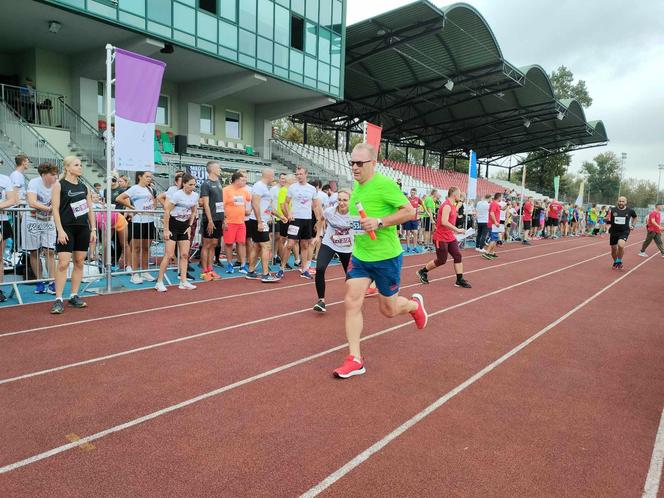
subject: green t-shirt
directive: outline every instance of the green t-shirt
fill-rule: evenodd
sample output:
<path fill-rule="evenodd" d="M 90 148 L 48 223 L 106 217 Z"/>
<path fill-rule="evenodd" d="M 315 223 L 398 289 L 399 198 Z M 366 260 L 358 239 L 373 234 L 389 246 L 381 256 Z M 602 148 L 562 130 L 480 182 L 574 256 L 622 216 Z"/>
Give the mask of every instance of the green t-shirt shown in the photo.
<path fill-rule="evenodd" d="M 360 218 L 355 203 L 361 203 L 368 217 L 373 218 L 384 218 L 397 212 L 399 208 L 409 203 L 397 184 L 392 179 L 377 173 L 365 184 L 360 184 L 356 181 L 350 198 L 349 213 L 352 217 Z M 376 230 L 376 240 L 371 240 L 368 234 L 363 232 L 355 233 L 354 241 L 353 256 L 361 261 L 372 262 L 385 260 L 399 256 L 403 252 L 397 233 L 397 226 L 390 226 Z"/>
<path fill-rule="evenodd" d="M 287 186 L 284 186 L 279 189 L 277 199 L 277 206 L 276 210 L 279 215 L 283 216 L 283 212 L 282 207 L 283 203 L 286 201 L 288 188 Z"/>
<path fill-rule="evenodd" d="M 433 214 L 436 210 L 435 202 L 431 196 L 429 196 L 424 199 L 424 206 L 425 210 L 423 214 L 422 213 L 422 218 L 428 218 L 429 216 L 429 212 Z"/>

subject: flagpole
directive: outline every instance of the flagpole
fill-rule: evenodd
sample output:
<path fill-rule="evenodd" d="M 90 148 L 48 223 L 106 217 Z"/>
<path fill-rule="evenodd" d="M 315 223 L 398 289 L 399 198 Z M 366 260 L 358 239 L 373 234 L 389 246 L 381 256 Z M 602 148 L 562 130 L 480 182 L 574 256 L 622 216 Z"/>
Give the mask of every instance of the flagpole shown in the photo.
<path fill-rule="evenodd" d="M 112 101 L 112 70 L 114 54 L 114 47 L 110 44 L 106 44 L 106 93 L 105 97 L 106 101 L 106 141 L 105 145 L 106 149 L 106 215 L 105 240 L 106 255 L 105 259 L 106 273 L 106 293 L 112 292 L 112 271 L 111 244 L 112 230 L 111 223 L 112 215 L 111 211 L 112 207 L 111 202 L 112 197 L 111 193 L 112 177 L 112 141 L 114 140 L 111 121 L 113 113 L 111 109 Z"/>
<path fill-rule="evenodd" d="M 520 237 L 523 229 L 524 200 L 525 192 L 525 186 L 526 172 L 527 166 L 525 163 L 522 167 L 522 173 L 521 196 L 521 201 L 520 205 L 521 215 L 519 218 L 519 235 Z M 525 235 L 523 239 L 525 241 Z"/>

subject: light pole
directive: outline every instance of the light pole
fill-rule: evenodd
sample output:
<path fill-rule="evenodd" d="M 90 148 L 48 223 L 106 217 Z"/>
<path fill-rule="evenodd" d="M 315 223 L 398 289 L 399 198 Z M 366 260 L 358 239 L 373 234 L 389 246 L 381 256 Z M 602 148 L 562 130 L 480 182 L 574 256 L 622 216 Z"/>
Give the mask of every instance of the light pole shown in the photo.
<path fill-rule="evenodd" d="M 664 164 L 659 164 L 658 167 L 659 171 L 658 178 L 657 190 L 656 201 L 658 204 L 660 200 L 660 188 L 662 171 L 664 171 Z"/>
<path fill-rule="evenodd" d="M 622 182 L 624 166 L 627 157 L 627 153 L 623 152 L 622 154 L 621 152 L 621 160 L 620 173 L 619 188 L 618 197 L 620 197 L 621 193 Z"/>

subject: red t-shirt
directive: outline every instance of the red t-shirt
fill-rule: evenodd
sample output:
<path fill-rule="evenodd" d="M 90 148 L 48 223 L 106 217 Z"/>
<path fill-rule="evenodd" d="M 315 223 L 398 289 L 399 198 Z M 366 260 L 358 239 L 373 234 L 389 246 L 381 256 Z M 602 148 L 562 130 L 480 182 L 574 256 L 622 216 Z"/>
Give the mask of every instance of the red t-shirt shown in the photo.
<path fill-rule="evenodd" d="M 648 214 L 647 221 L 647 231 L 652 232 L 659 233 L 662 231 L 654 225 L 653 222 L 661 226 L 661 213 L 657 209 Z"/>
<path fill-rule="evenodd" d="M 417 196 L 413 196 L 415 197 L 408 197 L 408 199 L 412 206 L 415 208 L 416 212 L 415 216 L 414 216 L 413 220 L 418 220 L 417 210 L 419 206 L 422 202 L 420 198 Z"/>
<path fill-rule="evenodd" d="M 434 241 L 452 242 L 452 241 L 456 240 L 455 233 L 450 229 L 442 225 L 442 220 L 443 208 L 446 206 L 450 206 L 450 213 L 447 222 L 453 226 L 456 224 L 457 216 L 457 210 L 454 204 L 447 198 L 440 207 L 438 213 L 436 227 L 433 237 Z"/>
<path fill-rule="evenodd" d="M 526 202 L 523 207 L 523 221 L 532 221 L 533 208 L 533 204 L 529 202 Z"/>
<path fill-rule="evenodd" d="M 554 219 L 558 219 L 559 215 L 563 208 L 563 205 L 555 201 L 550 204 L 548 213 L 548 217 Z"/>
<path fill-rule="evenodd" d="M 500 216 L 501 208 L 499 202 L 495 201 L 491 201 L 489 208 L 489 214 L 487 226 L 490 230 L 494 224 L 491 215 L 493 212 L 496 220 L 497 220 L 497 224 L 500 224 Z"/>

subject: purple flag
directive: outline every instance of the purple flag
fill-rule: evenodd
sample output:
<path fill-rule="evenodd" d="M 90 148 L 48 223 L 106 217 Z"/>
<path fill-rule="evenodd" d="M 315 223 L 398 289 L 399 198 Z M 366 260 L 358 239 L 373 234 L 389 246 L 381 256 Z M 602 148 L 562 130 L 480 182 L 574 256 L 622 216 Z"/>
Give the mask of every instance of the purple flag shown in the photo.
<path fill-rule="evenodd" d="M 131 52 L 117 48 L 115 54 L 115 168 L 119 170 L 139 171 L 143 170 L 154 171 L 154 146 L 155 120 L 165 63 Z"/>

